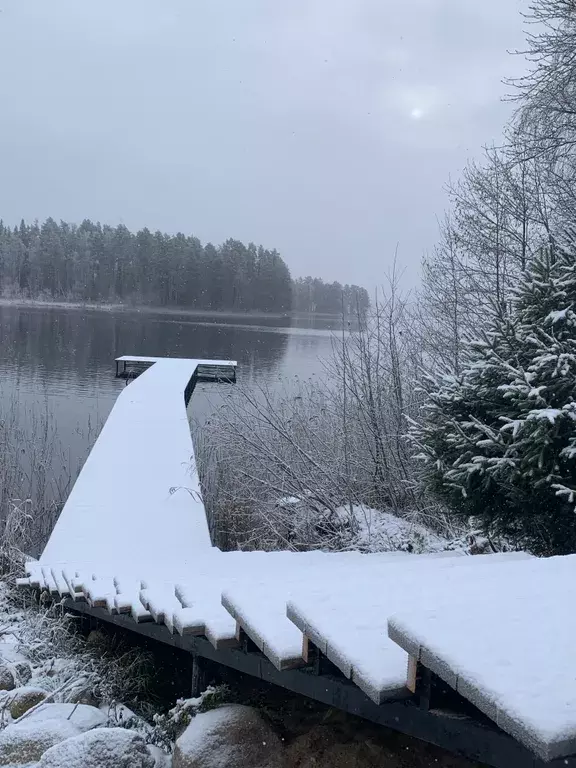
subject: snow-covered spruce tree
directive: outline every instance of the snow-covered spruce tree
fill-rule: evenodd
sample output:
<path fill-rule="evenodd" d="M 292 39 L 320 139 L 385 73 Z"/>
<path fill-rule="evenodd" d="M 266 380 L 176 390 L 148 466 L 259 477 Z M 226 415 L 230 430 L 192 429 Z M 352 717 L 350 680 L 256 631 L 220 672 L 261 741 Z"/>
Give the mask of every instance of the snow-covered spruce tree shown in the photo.
<path fill-rule="evenodd" d="M 466 363 L 460 377 L 445 376 L 433 383 L 419 421 L 411 426 L 411 437 L 425 463 L 425 482 L 456 514 L 474 518 L 491 535 L 502 536 L 538 554 L 562 554 L 576 551 L 576 251 L 573 246 L 555 249 L 554 258 L 547 249 L 537 255 L 518 285 L 509 318 L 496 317 L 482 339 L 467 344 Z"/>

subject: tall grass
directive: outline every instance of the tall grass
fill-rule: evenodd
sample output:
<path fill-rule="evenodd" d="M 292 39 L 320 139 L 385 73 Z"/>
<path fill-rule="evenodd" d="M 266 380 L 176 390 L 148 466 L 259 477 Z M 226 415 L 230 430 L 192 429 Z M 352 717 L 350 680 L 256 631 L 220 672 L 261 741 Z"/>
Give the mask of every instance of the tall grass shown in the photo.
<path fill-rule="evenodd" d="M 77 456 L 74 462 L 70 461 L 64 440 L 60 434 L 47 397 L 33 404 L 24 404 L 14 392 L 7 393 L 0 391 L 0 574 L 19 569 L 23 556 L 39 557 L 57 520 L 63 505 L 93 442 L 98 430 L 89 423 L 76 426 L 86 448 L 85 455 Z"/>

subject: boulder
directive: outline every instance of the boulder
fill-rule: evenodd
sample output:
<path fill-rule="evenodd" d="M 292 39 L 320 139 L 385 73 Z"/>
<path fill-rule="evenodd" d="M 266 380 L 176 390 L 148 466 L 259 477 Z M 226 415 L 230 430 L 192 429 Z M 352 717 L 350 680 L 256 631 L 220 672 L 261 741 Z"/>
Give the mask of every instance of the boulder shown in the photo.
<path fill-rule="evenodd" d="M 9 707 L 11 716 L 15 721 L 34 706 L 44 700 L 48 694 L 45 690 L 35 687 L 19 687 L 10 692 Z"/>
<path fill-rule="evenodd" d="M 143 738 L 135 732 L 119 728 L 101 728 L 71 738 L 47 750 L 40 760 L 38 768 L 155 768 L 155 759 L 149 751 Z"/>
<path fill-rule="evenodd" d="M 13 672 L 9 666 L 5 664 L 0 664 L 0 690 L 7 690 L 12 691 L 16 686 L 16 682 L 15 677 Z"/>
<path fill-rule="evenodd" d="M 21 766 L 37 762 L 48 749 L 78 734 L 80 729 L 67 720 L 56 720 L 43 722 L 36 722 L 31 716 L 18 723 L 8 725 L 0 734 L 0 766 L 14 765 Z"/>
<path fill-rule="evenodd" d="M 83 733 L 104 724 L 106 720 L 106 715 L 96 708 L 84 705 L 62 704 L 48 704 L 43 705 L 20 720 L 6 727 L 0 734 L 0 765 L 24 765 L 38 761 L 46 750 L 72 737 Z"/>
<path fill-rule="evenodd" d="M 277 768 L 282 765 L 282 747 L 279 739 L 256 709 L 240 705 L 227 705 L 217 709 L 196 715 L 182 735 L 176 741 L 173 758 L 173 768 L 262 768 Z"/>

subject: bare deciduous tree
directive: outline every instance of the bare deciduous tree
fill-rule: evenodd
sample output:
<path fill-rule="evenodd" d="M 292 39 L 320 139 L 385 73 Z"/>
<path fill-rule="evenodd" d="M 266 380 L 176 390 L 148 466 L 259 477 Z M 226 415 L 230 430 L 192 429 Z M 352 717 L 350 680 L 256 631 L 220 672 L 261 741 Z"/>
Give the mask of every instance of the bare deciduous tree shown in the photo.
<path fill-rule="evenodd" d="M 359 312 L 359 330 L 334 335 L 332 357 L 325 362 L 325 376 L 306 381 L 290 380 L 282 391 L 259 387 L 240 388 L 232 393 L 197 432 L 198 468 L 215 541 L 223 548 L 245 547 L 307 549 L 311 548 L 346 549 L 355 545 L 362 530 L 370 529 L 375 509 L 413 520 L 430 513 L 430 506 L 417 490 L 411 450 L 404 436 L 407 428 L 406 416 L 414 414 L 422 397 L 414 384 L 423 367 L 421 340 L 410 296 L 401 295 L 398 276 L 393 270 L 387 288 L 367 316 Z"/>

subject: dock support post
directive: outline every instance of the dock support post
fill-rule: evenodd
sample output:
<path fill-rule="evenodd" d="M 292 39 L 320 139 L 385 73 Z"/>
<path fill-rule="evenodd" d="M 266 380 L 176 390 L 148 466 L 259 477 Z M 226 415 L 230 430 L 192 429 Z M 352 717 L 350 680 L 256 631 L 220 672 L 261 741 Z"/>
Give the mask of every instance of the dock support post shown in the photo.
<path fill-rule="evenodd" d="M 408 663 L 408 670 L 406 688 L 417 697 L 419 708 L 424 711 L 429 711 L 434 677 L 430 669 L 421 664 L 417 657 L 409 656 Z"/>
<path fill-rule="evenodd" d="M 194 654 L 192 660 L 191 698 L 195 698 L 199 697 L 206 687 L 206 677 L 205 660 L 197 654 Z"/>
<path fill-rule="evenodd" d="M 260 649 L 258 647 L 246 633 L 243 629 L 239 623 L 237 623 L 236 632 L 236 639 L 240 647 L 244 653 L 260 653 Z"/>
<path fill-rule="evenodd" d="M 421 665 L 419 665 L 417 680 L 416 692 L 419 697 L 419 706 L 422 711 L 429 711 L 430 707 L 432 692 L 432 672 L 427 668 Z"/>
<path fill-rule="evenodd" d="M 303 635 L 303 639 L 302 656 L 306 666 L 310 668 L 315 676 L 319 676 L 321 673 L 321 666 L 322 664 L 321 653 L 317 646 L 305 635 Z"/>

